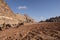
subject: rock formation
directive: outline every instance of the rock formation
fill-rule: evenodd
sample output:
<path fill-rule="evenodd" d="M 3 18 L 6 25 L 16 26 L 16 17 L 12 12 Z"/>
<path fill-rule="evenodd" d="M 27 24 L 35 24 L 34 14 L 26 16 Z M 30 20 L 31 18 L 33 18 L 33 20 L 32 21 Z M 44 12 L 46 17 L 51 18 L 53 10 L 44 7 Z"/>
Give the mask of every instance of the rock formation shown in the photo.
<path fill-rule="evenodd" d="M 34 21 L 33 20 L 31 20 L 32 18 L 29 19 L 28 17 L 20 14 L 16 14 L 10 9 L 6 2 L 6 4 L 4 0 L 0 0 L 0 24 L 6 23 L 5 24 L 18 24 L 18 23 L 22 23 L 23 22 L 23 23 L 26 23 L 27 22 L 27 23 L 34 23 Z M 28 22 L 29 21 L 29 22 Z M 33 22 L 32 22 L 33 21 Z"/>
<path fill-rule="evenodd" d="M 0 0 L 0 16 L 3 16 L 14 17 L 15 15 L 11 10 L 8 5 L 3 1 L 5 0 Z"/>

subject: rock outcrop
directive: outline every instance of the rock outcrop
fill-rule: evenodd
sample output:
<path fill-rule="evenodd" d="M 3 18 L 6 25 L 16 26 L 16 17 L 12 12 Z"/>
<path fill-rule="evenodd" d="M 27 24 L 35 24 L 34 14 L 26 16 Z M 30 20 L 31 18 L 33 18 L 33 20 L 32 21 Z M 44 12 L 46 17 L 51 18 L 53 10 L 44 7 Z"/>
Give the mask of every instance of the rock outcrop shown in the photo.
<path fill-rule="evenodd" d="M 28 18 L 28 16 L 23 15 L 19 14 L 15 14 L 9 7 L 7 4 L 7 2 L 6 4 L 4 0 L 0 0 L 0 24 L 4 24 L 2 23 L 8 24 L 12 24 L 25 23 L 34 23 L 34 19 L 33 21 L 32 18 Z"/>
<path fill-rule="evenodd" d="M 60 22 L 60 16 L 56 17 L 53 17 L 49 19 L 46 20 L 46 22 Z"/>
<path fill-rule="evenodd" d="M 9 7 L 4 1 L 5 0 L 0 0 L 0 16 L 3 16 L 14 17 L 15 15 Z"/>

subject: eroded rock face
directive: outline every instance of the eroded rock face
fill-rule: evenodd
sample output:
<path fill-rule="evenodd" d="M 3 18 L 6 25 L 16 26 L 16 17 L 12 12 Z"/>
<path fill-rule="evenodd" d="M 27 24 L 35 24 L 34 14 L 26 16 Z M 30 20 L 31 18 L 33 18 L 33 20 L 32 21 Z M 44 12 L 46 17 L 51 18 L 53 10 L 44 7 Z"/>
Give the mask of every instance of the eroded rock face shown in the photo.
<path fill-rule="evenodd" d="M 1 28 L 5 27 L 5 28 L 7 27 L 3 25 L 5 22 L 5 25 L 9 24 L 10 26 L 11 24 L 11 28 L 13 25 L 13 27 L 17 27 L 18 26 L 18 28 L 21 24 L 20 23 L 24 24 L 28 23 L 27 24 L 31 23 L 30 24 L 35 22 L 35 21 L 31 19 L 33 18 L 28 17 L 30 16 L 18 14 L 14 14 L 7 4 L 5 4 L 7 3 L 3 1 L 5 0 L 0 0 L 0 27 L 3 27 Z M 20 24 L 20 25 L 19 26 L 19 24 Z M 16 25 L 17 25 L 17 26 L 16 26 Z"/>
<path fill-rule="evenodd" d="M 3 1 L 5 0 L 0 0 L 0 21 L 1 23 L 0 24 L 7 23 L 10 22 L 8 23 L 13 22 L 11 23 L 16 22 L 17 24 L 18 20 L 14 18 L 15 16 L 15 15 L 11 10 L 8 5 Z M 9 22 L 7 22 L 7 21 L 8 21 Z"/>
<path fill-rule="evenodd" d="M 14 14 L 9 7 L 4 1 L 5 0 L 0 0 L 0 16 L 3 16 L 14 17 Z"/>
<path fill-rule="evenodd" d="M 0 25 L 1 27 L 4 23 L 7 24 L 12 25 L 17 24 L 18 25 L 20 23 L 24 23 L 22 24 L 27 23 L 33 23 L 35 22 L 34 21 L 25 16 L 20 14 L 16 14 L 13 12 L 12 11 L 4 0 L 0 0 Z M 32 22 L 32 21 L 33 21 L 33 22 Z"/>

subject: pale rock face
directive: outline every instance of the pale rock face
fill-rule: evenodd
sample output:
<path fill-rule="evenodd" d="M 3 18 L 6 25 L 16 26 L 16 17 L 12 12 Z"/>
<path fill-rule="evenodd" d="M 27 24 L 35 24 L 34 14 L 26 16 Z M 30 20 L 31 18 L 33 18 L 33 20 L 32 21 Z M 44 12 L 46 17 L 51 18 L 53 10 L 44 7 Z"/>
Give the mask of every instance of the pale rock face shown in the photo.
<path fill-rule="evenodd" d="M 33 20 L 29 18 L 28 18 L 28 16 L 25 16 L 20 14 L 16 14 L 12 12 L 12 10 L 9 8 L 9 6 L 4 2 L 4 0 L 0 0 L 0 20 L 3 20 L 4 22 L 9 23 L 10 22 L 11 23 L 12 22 L 12 23 L 17 23 L 18 22 L 19 23 L 19 22 L 27 22 L 29 23 L 32 22 Z M 7 22 L 7 21 L 9 21 Z M 29 20 L 30 20 L 30 21 Z M 28 21 L 29 21 L 29 22 Z M 2 22 L 3 23 L 3 22 Z"/>
<path fill-rule="evenodd" d="M 0 0 L 0 7 L 1 11 L 0 9 L 0 15 L 5 16 L 14 17 L 14 14 L 6 3 L 2 0 Z"/>

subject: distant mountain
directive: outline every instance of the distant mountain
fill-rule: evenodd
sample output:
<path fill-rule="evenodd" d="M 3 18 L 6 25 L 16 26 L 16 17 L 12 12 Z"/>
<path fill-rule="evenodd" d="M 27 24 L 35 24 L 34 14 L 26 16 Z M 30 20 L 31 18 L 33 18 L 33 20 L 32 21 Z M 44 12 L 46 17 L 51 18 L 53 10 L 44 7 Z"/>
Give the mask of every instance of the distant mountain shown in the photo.
<path fill-rule="evenodd" d="M 44 21 L 41 20 L 39 23 L 42 22 L 60 22 L 60 16 L 56 16 L 58 17 L 52 17 L 48 19 L 47 19 Z"/>
<path fill-rule="evenodd" d="M 53 17 L 49 19 L 46 20 L 46 22 L 60 22 L 60 16 L 56 17 Z"/>

